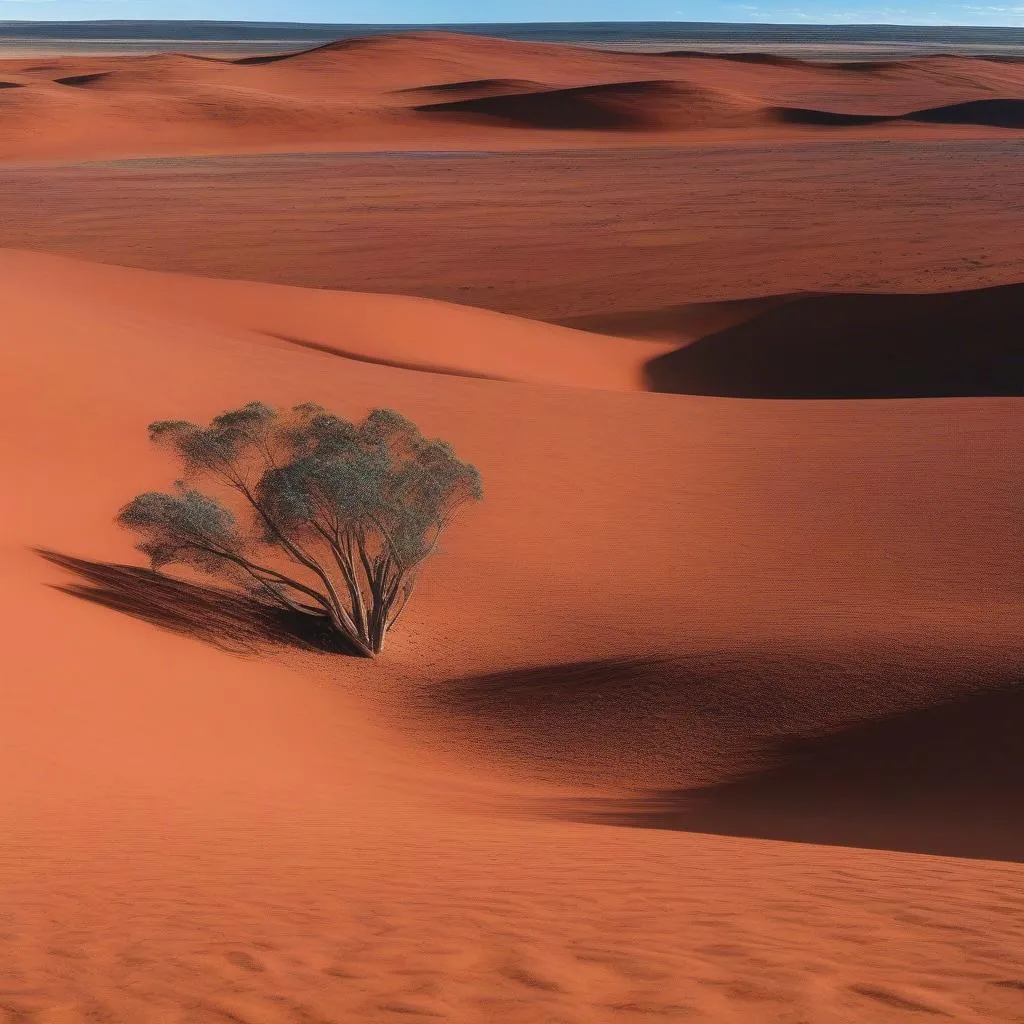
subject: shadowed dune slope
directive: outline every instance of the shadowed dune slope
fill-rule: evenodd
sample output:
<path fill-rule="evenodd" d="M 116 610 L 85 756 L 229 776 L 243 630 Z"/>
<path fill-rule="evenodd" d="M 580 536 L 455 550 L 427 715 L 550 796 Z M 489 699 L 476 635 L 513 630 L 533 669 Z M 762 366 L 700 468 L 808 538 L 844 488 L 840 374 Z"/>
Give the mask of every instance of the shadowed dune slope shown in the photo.
<path fill-rule="evenodd" d="M 465 96 L 472 94 L 475 98 L 490 95 L 500 95 L 517 92 L 532 92 L 542 88 L 542 83 L 523 79 L 502 79 L 491 78 L 474 80 L 447 82 L 438 84 L 410 87 L 395 91 L 405 94 L 432 95 L 448 96 L 452 95 Z"/>
<path fill-rule="evenodd" d="M 608 130 L 666 128 L 709 128 L 756 125 L 764 119 L 758 104 L 736 96 L 670 81 L 647 80 L 461 100 L 417 106 L 415 110 L 430 114 L 470 115 L 519 127 L 571 130 Z"/>
<path fill-rule="evenodd" d="M 871 718 L 822 735 L 798 736 L 773 744 L 763 765 L 719 784 L 685 789 L 648 791 L 621 801 L 596 801 L 579 805 L 587 819 L 624 825 L 843 846 L 867 847 L 947 856 L 1024 861 L 1024 828 L 1012 811 L 1024 789 L 1024 764 L 1017 753 L 1024 722 L 1024 680 L 921 707 Z"/>
<path fill-rule="evenodd" d="M 650 387 L 656 391 L 752 398 L 907 398 L 962 396 L 1024 396 L 1024 354 L 1019 327 L 1024 316 L 1024 284 L 971 291 L 928 295 L 833 295 L 793 300 L 651 361 L 646 370 Z"/>
<path fill-rule="evenodd" d="M 947 68 L 981 66 L 975 62 L 1020 63 L 1021 58 L 1012 56 L 981 56 L 963 57 L 947 54 L 924 54 L 902 59 L 834 60 L 810 58 L 806 59 L 769 52 L 755 51 L 722 52 L 681 49 L 661 52 L 659 56 L 679 58 L 698 58 L 723 62 L 755 65 L 812 71 L 816 69 L 858 73 L 872 75 L 885 72 L 927 69 L 937 63 Z"/>
<path fill-rule="evenodd" d="M 1024 782 L 1014 750 L 1024 718 L 1024 661 L 1012 654 L 979 660 L 951 651 L 944 656 L 911 647 L 820 649 L 765 645 L 702 653 L 546 665 L 470 677 L 423 690 L 422 713 L 486 760 L 527 762 L 540 777 L 571 777 L 584 786 L 636 788 L 634 797 L 580 803 L 577 812 L 621 824 L 996 859 L 1024 860 L 1024 826 L 1007 812 Z"/>
<path fill-rule="evenodd" d="M 807 108 L 785 107 L 766 108 L 764 116 L 768 120 L 786 124 L 826 127 L 847 127 L 883 123 L 900 119 L 881 115 L 861 114 L 840 112 Z"/>
<path fill-rule="evenodd" d="M 918 111 L 905 115 L 905 120 L 925 123 L 946 124 L 970 124 L 1017 129 L 1024 128 L 1024 99 L 998 99 L 994 98 L 973 101 Z"/>
<path fill-rule="evenodd" d="M 716 53 L 712 51 L 690 50 L 676 50 L 662 51 L 660 55 L 664 57 L 714 60 L 735 63 L 791 68 L 800 68 L 807 67 L 808 63 L 797 58 L 770 53 L 756 52 L 740 52 Z"/>
<path fill-rule="evenodd" d="M 422 114 L 467 116 L 523 128 L 571 130 L 627 130 L 736 128 L 787 124 L 824 127 L 857 126 L 897 122 L 979 126 L 1016 129 L 1024 126 L 1024 100 L 985 99 L 898 114 L 865 113 L 763 104 L 755 99 L 669 80 L 645 80 L 560 89 L 488 95 L 415 106 Z"/>
<path fill-rule="evenodd" d="M 73 87 L 86 87 L 99 85 L 109 78 L 110 72 L 95 72 L 68 76 L 55 79 L 56 84 Z"/>
<path fill-rule="evenodd" d="M 1024 128 L 1024 100 L 992 98 L 912 111 L 902 115 L 861 114 L 802 108 L 769 108 L 765 115 L 782 123 L 827 126 L 849 126 L 888 123 L 910 123 L 976 126 L 1015 129 Z"/>

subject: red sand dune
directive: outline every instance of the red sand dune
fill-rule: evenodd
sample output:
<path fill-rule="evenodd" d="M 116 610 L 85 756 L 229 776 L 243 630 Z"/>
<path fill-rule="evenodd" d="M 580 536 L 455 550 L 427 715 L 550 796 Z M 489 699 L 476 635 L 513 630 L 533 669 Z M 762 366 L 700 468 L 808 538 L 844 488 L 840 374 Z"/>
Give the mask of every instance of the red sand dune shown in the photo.
<path fill-rule="evenodd" d="M 872 123 L 868 120 L 956 106 L 957 115 L 911 118 L 917 133 L 948 131 L 951 124 L 975 130 L 1019 128 L 1019 115 L 992 115 L 993 104 L 1014 105 L 1024 89 L 1024 65 L 955 57 L 874 63 L 862 68 L 789 60 L 747 60 L 734 56 L 610 53 L 574 47 L 431 32 L 341 41 L 302 52 L 230 59 L 168 54 L 0 61 L 3 80 L 16 88 L 0 90 L 0 114 L 6 126 L 0 159 L 81 159 L 95 156 L 250 151 L 311 147 L 316 149 L 464 147 L 481 141 L 480 128 L 450 114 L 472 114 L 532 128 L 531 145 L 558 144 L 543 133 L 568 127 L 587 131 L 590 145 L 618 145 L 608 128 L 630 127 L 649 136 L 648 145 L 664 144 L 663 134 L 755 127 L 784 138 L 830 125 Z M 445 108 L 423 103 L 422 89 L 433 89 L 470 106 Z M 497 131 L 487 145 L 522 146 L 526 140 Z M 448 126 L 439 137 L 438 112 L 448 109 Z M 536 98 L 508 98 L 527 89 L 530 82 Z M 793 110 L 819 114 L 800 117 L 786 113 Z M 853 122 L 833 115 L 855 115 Z"/>
<path fill-rule="evenodd" d="M 972 699 L 973 754 L 946 775 L 924 766 L 902 798 L 926 821 L 919 849 L 953 853 L 959 825 L 941 811 L 991 771 L 977 751 L 1002 742 L 1014 707 L 997 694 L 1020 673 L 1019 496 L 1014 485 L 1022 409 L 1011 399 L 766 403 L 563 388 L 413 372 L 264 342 L 258 320 L 280 314 L 279 291 L 219 284 L 186 292 L 182 281 L 65 261 L 6 252 L 0 259 L 7 334 L 0 385 L 0 463 L 7 499 L 2 531 L 5 674 L 0 713 L 11 728 L 0 754 L 1 863 L 8 984 L 4 1005 L 39 1019 L 392 1019 L 418 1013 L 457 1021 L 512 1020 L 766 1019 L 889 1021 L 911 1010 L 976 1021 L 1011 1019 L 1019 1005 L 1020 867 L 1014 864 L 689 834 L 678 794 L 764 771 L 799 738 L 832 734 L 821 756 L 855 813 L 834 826 L 818 804 L 807 822 L 780 816 L 781 838 L 908 848 L 885 824 L 892 806 L 853 789 L 864 759 L 850 729 L 883 729 L 886 771 L 904 772 L 926 737 L 942 736 L 942 700 Z M 452 529 L 385 661 L 372 665 L 254 638 L 237 653 L 229 607 L 118 566 L 136 559 L 110 517 L 131 493 L 172 480 L 174 469 L 147 445 L 144 425 L 157 416 L 202 416 L 256 396 L 281 404 L 314 399 L 355 415 L 372 405 L 396 406 L 482 468 L 487 501 Z M 744 803 L 723 801 L 710 830 L 760 836 L 750 802 L 792 791 L 792 778 L 768 776 Z M 516 321 L 524 359 L 573 335 Z M 430 307 L 469 358 L 475 327 L 461 310 Z M 998 846 L 956 852 L 1015 858 L 1021 838 L 1010 815 Z M 647 815 L 654 829 L 579 822 Z M 85 561 L 40 559 L 37 546 Z M 599 668 L 562 667 L 569 652 Z"/>
<path fill-rule="evenodd" d="M 634 338 L 668 342 L 691 342 L 752 318 L 767 310 L 798 298 L 798 296 L 769 296 L 763 298 L 730 300 L 718 302 L 689 303 L 647 310 L 628 309 L 620 311 L 572 317 L 559 321 L 562 325 L 580 330 L 628 338 Z"/>
<path fill-rule="evenodd" d="M 482 118 L 534 129 L 617 130 L 626 129 L 751 127 L 765 120 L 756 104 L 742 98 L 669 81 L 647 80 L 466 99 L 422 105 L 414 109 L 427 114 L 477 115 Z"/>
<path fill-rule="evenodd" d="M 461 115 L 477 121 L 502 123 L 522 128 L 566 130 L 625 130 L 753 128 L 774 125 L 796 125 L 834 127 L 900 123 L 921 123 L 986 126 L 1013 129 L 1024 127 L 1024 99 L 992 99 L 978 100 L 892 115 L 764 105 L 752 99 L 669 81 L 647 80 L 562 89 L 552 89 L 493 94 L 416 106 L 418 112 L 433 115 Z"/>
<path fill-rule="evenodd" d="M 667 310 L 577 320 L 572 327 L 551 325 L 474 308 L 403 296 L 352 293 L 185 276 L 77 262 L 45 253 L 10 253 L 11 263 L 69 277 L 65 294 L 105 298 L 121 308 L 137 307 L 186 324 L 213 324 L 248 333 L 260 344 L 292 345 L 356 361 L 432 373 L 561 386 L 749 398 L 885 398 L 1024 395 L 1018 326 L 1024 313 L 1024 286 L 1016 285 L 947 294 L 787 296 L 683 306 Z"/>
<path fill-rule="evenodd" d="M 10 265 L 67 277 L 67 295 L 106 299 L 120 308 L 140 308 L 183 323 L 215 324 L 252 335 L 256 343 L 312 349 L 352 360 L 426 372 L 577 387 L 635 390 L 645 387 L 645 368 L 650 359 L 673 349 L 672 343 L 600 336 L 483 310 L 411 297 L 337 292 L 174 275 L 77 262 L 50 255 L 13 251 L 6 256 Z"/>
<path fill-rule="evenodd" d="M 395 91 L 401 94 L 415 94 L 424 98 L 434 97 L 443 98 L 459 97 L 463 99 L 537 91 L 541 87 L 541 83 L 523 79 L 495 78 L 447 82 L 436 84 L 403 88 Z"/>
<path fill-rule="evenodd" d="M 544 81 L 551 75 L 602 75 L 617 69 L 640 66 L 644 58 L 628 54 L 615 54 L 577 47 L 546 43 L 533 43 L 441 32 L 420 32 L 341 40 L 296 53 L 242 58 L 233 62 L 237 66 L 281 69 L 291 73 L 336 75 L 351 83 L 374 89 L 385 88 L 390 81 L 423 79 L 422 84 L 448 79 L 495 77 L 524 78 L 539 74 Z"/>

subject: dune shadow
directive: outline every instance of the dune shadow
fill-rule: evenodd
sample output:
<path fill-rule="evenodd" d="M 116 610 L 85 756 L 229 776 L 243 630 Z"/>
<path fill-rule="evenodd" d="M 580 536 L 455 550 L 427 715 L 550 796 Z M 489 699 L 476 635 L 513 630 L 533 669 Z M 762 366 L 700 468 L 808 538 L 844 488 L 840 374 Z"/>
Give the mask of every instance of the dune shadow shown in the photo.
<path fill-rule="evenodd" d="M 961 292 L 932 294 L 836 294 L 797 299 L 651 360 L 646 367 L 647 386 L 655 392 L 777 399 L 837 399 L 1024 396 L 1024 347 L 1020 342 L 1020 325 L 1024 310 L 1024 283 Z"/>
<path fill-rule="evenodd" d="M 55 84 L 58 84 L 70 87 L 83 87 L 93 85 L 103 81 L 110 77 L 109 72 L 96 72 L 66 76 L 55 80 Z"/>
<path fill-rule="evenodd" d="M 512 127 L 567 131 L 616 131 L 703 128 L 748 127 L 775 117 L 751 101 L 719 91 L 670 80 L 645 79 L 560 88 L 543 88 L 522 92 L 510 92 L 415 106 L 413 110 L 427 114 L 444 115 L 453 114 L 470 115 Z"/>
<path fill-rule="evenodd" d="M 974 125 L 1012 129 L 1024 129 L 1024 100 L 1012 98 L 990 98 L 948 105 L 916 111 L 904 116 L 906 120 L 924 123 L 958 125 Z"/>
<path fill-rule="evenodd" d="M 427 687 L 421 702 L 447 739 L 507 769 L 513 765 L 537 780 L 576 787 L 579 797 L 537 802 L 530 810 L 562 820 L 928 854 L 1013 861 L 1024 859 L 1024 821 L 1017 810 L 1024 795 L 1024 681 L 1018 651 L 886 647 L 873 642 L 814 652 L 799 646 L 742 648 L 540 665 L 454 679 Z"/>
<path fill-rule="evenodd" d="M 544 89 L 417 105 L 412 109 L 423 114 L 444 115 L 471 115 L 516 127 L 572 131 L 617 130 L 637 128 L 645 123 L 644 112 L 633 109 L 614 101 L 636 90 L 637 83 L 624 83 L 613 87 L 608 85 Z"/>
<path fill-rule="evenodd" d="M 338 39 L 312 46 L 306 46 L 300 49 L 242 57 L 232 58 L 225 62 L 241 66 L 258 66 L 279 63 L 295 59 L 302 59 L 323 54 L 371 50 L 381 42 L 382 37 L 374 35 Z"/>
<path fill-rule="evenodd" d="M 496 91 L 501 92 L 521 90 L 540 90 L 544 88 L 542 83 L 524 79 L 498 78 L 485 78 L 481 79 L 442 82 L 437 84 L 402 88 L 393 91 L 399 94 L 441 94 L 456 95 L 464 93 L 472 93 Z"/>
<path fill-rule="evenodd" d="M 767 112 L 775 119 L 784 124 L 795 124 L 826 127 L 849 127 L 888 122 L 897 119 L 886 115 L 858 114 L 839 112 L 813 108 L 783 107 L 770 107 Z"/>
<path fill-rule="evenodd" d="M 725 62 L 799 68 L 809 66 L 809 62 L 798 58 L 762 52 L 721 52 L 680 49 L 676 50 L 663 51 L 658 55 L 663 58 L 667 57 L 704 59 Z"/>
<path fill-rule="evenodd" d="M 357 362 L 416 372 L 459 377 L 509 382 L 507 378 L 461 369 L 389 359 L 355 352 L 319 342 L 273 332 L 265 331 L 264 335 L 298 347 Z"/>
<path fill-rule="evenodd" d="M 58 591 L 144 621 L 163 629 L 200 640 L 230 653 L 253 654 L 269 646 L 285 646 L 309 652 L 352 654 L 326 618 L 278 609 L 254 600 L 241 593 L 184 581 L 143 567 L 83 559 L 47 549 L 35 549 L 39 556 L 77 578 L 73 582 L 54 586 Z"/>
<path fill-rule="evenodd" d="M 1024 798 L 1024 684 L 1016 684 L 858 723 L 831 734 L 788 740 L 776 746 L 769 765 L 733 780 L 701 788 L 649 791 L 629 800 L 591 800 L 568 815 L 578 820 L 625 826 L 1014 862 L 1024 861 L 1024 824 L 1019 809 Z"/>

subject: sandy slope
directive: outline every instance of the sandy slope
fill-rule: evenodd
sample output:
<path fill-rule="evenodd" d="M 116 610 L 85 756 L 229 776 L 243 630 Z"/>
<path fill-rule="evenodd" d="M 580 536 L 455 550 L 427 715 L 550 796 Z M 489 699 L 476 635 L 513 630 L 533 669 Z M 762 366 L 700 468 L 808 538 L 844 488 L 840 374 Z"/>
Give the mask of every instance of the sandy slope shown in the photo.
<path fill-rule="evenodd" d="M 290 150 L 458 148 L 482 145 L 513 149 L 564 145 L 568 133 L 576 145 L 664 145 L 701 131 L 731 135 L 740 127 L 774 138 L 820 137 L 824 130 L 899 114 L 929 126 L 882 125 L 882 135 L 984 134 L 1020 127 L 1024 69 L 1013 63 L 953 57 L 858 65 L 818 64 L 793 60 L 768 63 L 686 54 L 664 55 L 603 52 L 565 45 L 524 43 L 444 33 L 417 33 L 341 41 L 298 53 L 227 59 L 173 53 L 100 57 L 10 59 L 0 62 L 0 158 L 64 160 L 124 155 Z"/>
<path fill-rule="evenodd" d="M 927 1013 L 964 1021 L 1012 1021 L 1021 1011 L 1021 869 L 1014 864 L 729 838 L 564 821 L 623 809 L 566 800 L 575 793 L 608 800 L 624 787 L 671 791 L 726 781 L 786 739 L 823 729 L 837 736 L 881 715 L 924 713 L 951 697 L 972 698 L 1020 677 L 1019 496 L 1014 477 L 1023 414 L 1016 400 L 764 403 L 556 388 L 400 370 L 260 340 L 258 321 L 281 308 L 250 288 L 176 312 L 181 283 L 60 261 L 5 253 L 1 275 L 7 332 L 0 383 L 5 642 L 0 851 L 5 947 L 2 1011 L 13 1020 L 268 1021 L 433 1019 L 535 1021 L 897 1021 Z M 279 403 L 316 399 L 355 414 L 378 403 L 396 406 L 481 466 L 488 499 L 451 533 L 386 661 L 374 665 L 277 648 L 240 657 L 196 638 L 186 619 L 152 625 L 153 589 L 99 565 L 133 616 L 45 585 L 97 585 L 32 554 L 35 545 L 106 563 L 133 558 L 109 518 L 125 498 L 174 472 L 147 447 L 144 424 L 160 415 L 202 416 L 257 395 Z M 596 668 L 549 668 L 577 658 L 620 666 L 615 703 Z M 521 352 L 534 359 L 537 327 L 519 322 Z M 464 312 L 431 307 L 458 337 Z M 652 677 L 641 661 L 655 655 L 675 666 Z M 951 782 L 924 774 L 932 798 Z M 492 673 L 538 668 L 532 680 Z M 997 735 L 980 717 L 975 740 Z"/>
<path fill-rule="evenodd" d="M 1024 286 L 1018 284 L 994 288 L 926 295 L 832 295 L 789 299 L 651 361 L 646 370 L 652 390 L 739 397 L 782 398 L 893 398 L 1024 395 L 1024 358 L 1018 328 L 1024 304 Z"/>
<path fill-rule="evenodd" d="M 320 350 L 352 360 L 471 377 L 618 390 L 642 390 L 646 362 L 675 348 L 672 342 L 601 336 L 483 310 L 416 298 L 307 289 L 168 274 L 74 262 L 60 257 L 28 252 L 5 252 L 2 260 L 15 274 L 37 271 L 67 278 L 67 295 L 106 300 L 123 309 L 136 307 L 185 324 L 211 324 L 254 334 L 264 343 Z M 740 320 L 744 313 L 737 311 L 731 319 Z"/>

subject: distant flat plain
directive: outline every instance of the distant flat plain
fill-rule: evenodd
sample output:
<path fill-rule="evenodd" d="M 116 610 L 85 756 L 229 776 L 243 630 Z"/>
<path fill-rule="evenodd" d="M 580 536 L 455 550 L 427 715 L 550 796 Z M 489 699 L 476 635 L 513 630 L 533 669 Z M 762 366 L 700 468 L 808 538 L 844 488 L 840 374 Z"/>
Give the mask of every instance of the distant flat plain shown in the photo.
<path fill-rule="evenodd" d="M 5 245 L 152 269 L 316 287 L 421 295 L 553 321 L 712 300 L 805 291 L 932 292 L 1012 283 L 1021 279 L 1020 237 L 1024 227 L 1023 139 L 1002 137 L 940 141 L 840 141 L 568 152 L 293 154 L 128 160 L 66 165 L 0 166 L 0 219 Z"/>

